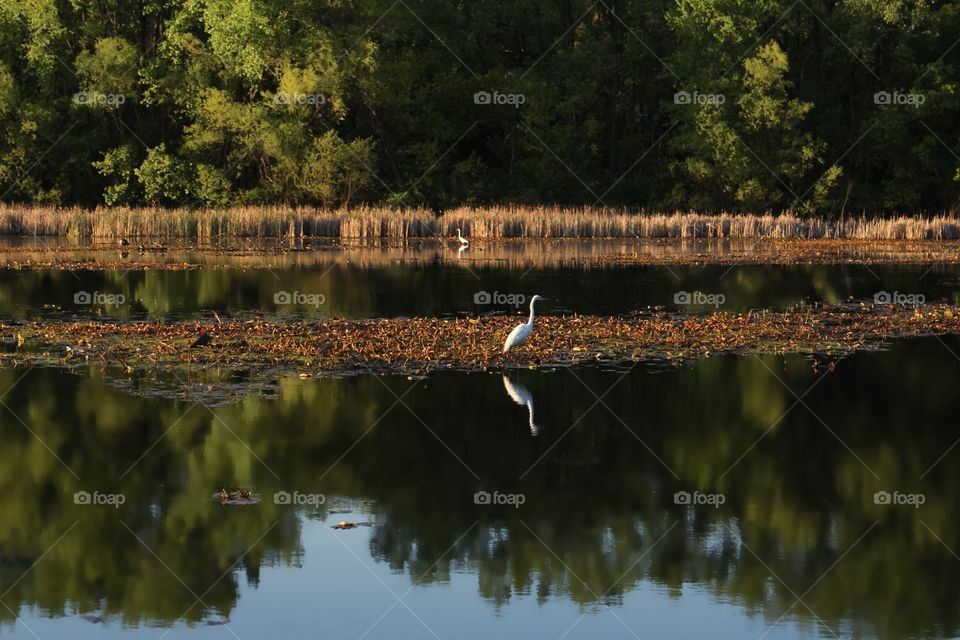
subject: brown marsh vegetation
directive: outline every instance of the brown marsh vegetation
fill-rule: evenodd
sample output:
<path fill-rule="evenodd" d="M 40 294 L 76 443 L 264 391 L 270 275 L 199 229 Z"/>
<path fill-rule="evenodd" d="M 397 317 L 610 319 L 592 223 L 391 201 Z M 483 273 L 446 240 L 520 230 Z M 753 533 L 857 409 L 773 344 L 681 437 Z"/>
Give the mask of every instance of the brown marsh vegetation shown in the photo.
<path fill-rule="evenodd" d="M 442 369 L 481 370 L 498 366 L 561 366 L 596 362 L 623 363 L 651 360 L 674 362 L 720 354 L 801 353 L 832 358 L 863 349 L 875 349 L 888 339 L 960 332 L 960 309 L 943 303 L 914 307 L 853 303 L 782 312 L 719 313 L 692 315 L 656 312 L 630 317 L 542 316 L 528 344 L 502 355 L 499 348 L 516 318 L 491 316 L 454 319 L 414 318 L 280 322 L 257 320 L 208 323 L 38 322 L 0 327 L 7 348 L 1 357 L 4 364 L 97 364 L 122 371 L 224 368 L 260 368 L 314 375 L 339 375 L 357 373 L 390 373 L 423 374 Z M 203 347 L 191 348 L 198 334 L 211 336 Z"/>
<path fill-rule="evenodd" d="M 459 207 L 438 216 L 431 210 L 360 207 L 342 210 L 272 206 L 252 206 L 216 209 L 110 208 L 92 209 L 0 204 L 0 234 L 11 236 L 56 236 L 98 239 L 138 238 L 301 237 L 322 237 L 348 239 L 452 237 L 458 227 L 470 238 L 485 240 L 516 238 L 711 238 L 722 239 L 749 238 L 792 239 L 796 238 L 880 240 L 944 240 L 960 238 L 960 219 L 951 213 L 931 216 L 898 216 L 885 218 L 847 217 L 832 221 L 792 214 L 704 214 L 685 212 L 651 214 L 640 211 L 544 206 L 498 206 L 481 208 Z"/>

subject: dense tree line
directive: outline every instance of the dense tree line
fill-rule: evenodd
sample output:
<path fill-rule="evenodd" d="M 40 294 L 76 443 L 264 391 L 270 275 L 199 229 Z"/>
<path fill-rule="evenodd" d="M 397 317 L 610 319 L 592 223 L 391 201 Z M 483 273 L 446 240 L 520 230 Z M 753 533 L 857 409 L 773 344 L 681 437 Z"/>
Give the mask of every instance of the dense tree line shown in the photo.
<path fill-rule="evenodd" d="M 562 2 L 403 0 L 0 0 L 0 200 L 52 203 L 211 206 L 248 203 L 427 205 L 437 207 L 498 202 L 626 205 L 660 209 L 797 210 L 836 216 L 844 211 L 907 212 L 950 210 L 957 203 L 960 174 L 958 107 L 960 3 L 925 0 L 566 0 Z"/>

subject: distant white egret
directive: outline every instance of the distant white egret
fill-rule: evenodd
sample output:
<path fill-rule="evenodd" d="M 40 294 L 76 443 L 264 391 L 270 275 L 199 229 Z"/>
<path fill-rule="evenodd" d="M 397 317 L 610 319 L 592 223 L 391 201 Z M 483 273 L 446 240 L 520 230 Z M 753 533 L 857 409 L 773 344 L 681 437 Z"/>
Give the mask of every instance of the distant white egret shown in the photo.
<path fill-rule="evenodd" d="M 457 228 L 457 238 L 462 247 L 466 247 L 469 246 L 469 242 L 466 238 L 462 237 L 460 228 Z"/>
<path fill-rule="evenodd" d="M 538 301 L 544 299 L 538 295 L 534 295 L 530 302 L 530 312 L 528 322 L 519 324 L 515 327 L 508 336 L 503 347 L 503 354 L 512 348 L 524 344 L 534 329 L 534 316 L 535 318 L 534 304 Z"/>
<path fill-rule="evenodd" d="M 529 428 L 532 436 L 536 436 L 539 432 L 539 428 L 534 421 L 534 405 L 532 395 L 526 387 L 518 383 L 512 382 L 505 373 L 503 375 L 503 383 L 506 390 L 511 399 L 517 404 L 526 407 L 528 411 L 528 416 Z"/>

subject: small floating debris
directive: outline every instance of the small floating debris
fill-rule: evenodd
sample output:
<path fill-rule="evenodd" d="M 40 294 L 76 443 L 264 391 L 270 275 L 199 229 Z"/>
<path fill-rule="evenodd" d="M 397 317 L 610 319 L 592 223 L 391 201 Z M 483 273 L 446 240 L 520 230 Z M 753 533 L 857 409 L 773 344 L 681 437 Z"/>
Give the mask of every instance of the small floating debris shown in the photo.
<path fill-rule="evenodd" d="M 214 495 L 213 499 L 217 501 L 222 505 L 235 506 L 241 506 L 257 504 L 261 501 L 261 496 L 253 492 L 249 489 L 244 488 L 229 490 L 224 488 Z"/>
<path fill-rule="evenodd" d="M 374 523 L 370 522 L 354 522 L 342 521 L 332 526 L 333 529 L 344 530 L 349 529 L 353 529 L 359 527 L 372 527 Z"/>

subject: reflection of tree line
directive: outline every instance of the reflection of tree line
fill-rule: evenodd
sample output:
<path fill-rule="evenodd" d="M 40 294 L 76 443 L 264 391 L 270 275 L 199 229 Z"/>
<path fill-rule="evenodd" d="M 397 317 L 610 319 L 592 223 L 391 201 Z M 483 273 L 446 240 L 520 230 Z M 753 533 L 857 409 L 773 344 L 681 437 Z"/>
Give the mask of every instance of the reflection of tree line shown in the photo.
<path fill-rule="evenodd" d="M 294 270 L 230 270 L 98 272 L 34 271 L 0 270 L 0 317 L 16 318 L 90 316 L 118 319 L 156 319 L 213 310 L 224 314 L 270 313 L 294 313 L 311 317 L 427 316 L 469 312 L 505 311 L 507 307 L 474 304 L 474 295 L 478 290 L 523 293 L 529 285 L 516 279 L 524 270 L 508 270 L 499 262 L 470 266 L 481 281 L 459 269 L 438 269 L 414 260 L 366 265 L 341 257 L 340 263 Z M 723 293 L 727 311 L 765 306 L 786 307 L 806 298 L 833 303 L 852 295 L 871 297 L 877 290 L 871 275 L 858 266 L 761 267 L 741 266 L 729 272 L 725 265 L 702 267 L 649 267 L 601 269 L 591 275 L 589 286 L 571 285 L 570 271 L 546 272 L 538 279 L 537 292 L 558 299 L 550 313 L 624 313 L 649 306 L 671 306 L 678 290 Z M 954 302 L 960 300 L 944 279 L 957 270 L 949 267 L 940 281 L 929 275 L 918 290 L 917 277 L 923 268 L 894 270 L 874 266 L 873 271 L 882 275 L 887 290 L 924 291 L 930 300 L 943 296 Z M 72 303 L 77 291 L 123 294 L 125 305 L 91 309 Z M 273 295 L 282 291 L 324 295 L 325 304 L 277 308 Z"/>
<path fill-rule="evenodd" d="M 276 487 L 375 499 L 380 510 L 370 544 L 371 555 L 426 582 L 444 582 L 457 567 L 476 572 L 480 594 L 499 605 L 522 593 L 541 600 L 562 596 L 588 607 L 596 598 L 615 603 L 643 580 L 652 580 L 678 595 L 684 583 L 698 583 L 774 621 L 788 611 L 808 625 L 816 621 L 803 604 L 790 608 L 798 595 L 821 618 L 839 632 L 839 622 L 887 637 L 956 632 L 960 565 L 922 523 L 960 552 L 960 531 L 953 515 L 958 481 L 950 455 L 921 483 L 918 478 L 955 439 L 949 402 L 956 375 L 951 355 L 934 342 L 899 346 L 891 354 L 863 354 L 843 362 L 804 399 L 879 477 L 880 482 L 799 405 L 720 481 L 725 472 L 795 401 L 758 359 L 721 358 L 672 373 L 627 375 L 603 400 L 666 462 L 664 467 L 603 407 L 597 406 L 521 481 L 517 480 L 595 400 L 569 373 L 514 375 L 536 397 L 540 437 L 530 438 L 525 412 L 506 396 L 499 376 L 433 376 L 404 400 L 481 479 L 479 483 L 410 413 L 395 409 L 338 464 L 333 464 L 393 402 L 391 393 L 369 377 L 315 382 L 282 381 L 277 402 L 251 397 L 217 413 L 281 479 L 277 479 L 202 407 L 194 407 L 121 483 L 117 479 L 191 404 L 140 400 L 117 392 L 95 377 L 78 381 L 50 371 L 35 371 L 19 383 L 7 402 L 83 480 L 78 482 L 8 414 L 0 418 L 3 487 L 0 497 L 0 584 L 11 585 L 74 521 L 79 524 L 2 599 L 13 611 L 28 603 L 53 612 L 102 608 L 129 621 L 175 620 L 196 600 L 119 522 L 126 522 L 198 596 L 228 572 L 203 600 L 215 614 L 227 615 L 236 603 L 239 570 L 254 582 L 261 562 L 296 563 L 301 551 L 295 512 L 275 506 L 269 498 Z M 255 486 L 266 497 L 258 507 L 232 509 L 210 504 L 210 493 L 227 484 Z M 800 395 L 814 382 L 807 360 L 766 358 L 765 363 Z M 98 487 L 128 494 L 127 504 L 117 511 L 73 505 L 74 490 Z M 918 512 L 873 505 L 875 490 L 925 491 L 928 503 Z M 723 492 L 728 500 L 720 509 L 676 507 L 672 494 L 679 489 Z M 475 506 L 471 497 L 478 489 L 525 493 L 523 508 Z M 600 394 L 619 374 L 581 370 L 578 375 Z M 230 573 L 230 566 L 276 522 L 275 526 Z M 7 388 L 21 372 L 1 371 L 0 388 Z M 411 383 L 387 378 L 399 395 Z M 190 621 L 205 615 L 198 605 L 186 617 Z"/>
<path fill-rule="evenodd" d="M 100 610 L 130 623 L 179 618 L 195 621 L 212 614 L 228 615 L 237 600 L 237 576 L 229 570 L 234 563 L 254 581 L 268 553 L 288 559 L 297 551 L 298 525 L 288 514 L 271 530 L 279 516 L 269 504 L 258 510 L 211 509 L 210 495 L 194 489 L 215 486 L 243 460 L 230 444 L 209 429 L 211 418 L 196 407 L 121 481 L 116 481 L 186 408 L 188 404 L 147 401 L 116 392 L 99 379 L 80 380 L 54 372 L 33 370 L 5 400 L 39 437 L 34 437 L 8 413 L 0 421 L 3 491 L 0 495 L 0 583 L 11 588 L 0 607 L 0 620 L 12 620 L 12 612 L 27 603 L 55 615 L 72 608 L 82 612 Z M 74 504 L 73 495 L 78 491 L 123 492 L 128 501 L 118 509 Z M 24 371 L 0 371 L 0 386 L 6 390 Z M 265 540 L 245 554 L 250 544 L 270 528 Z M 201 458 L 199 444 L 214 448 L 211 457 Z M 70 469 L 58 462 L 44 445 L 50 446 Z M 207 589 L 203 606 L 190 607 Z"/>
<path fill-rule="evenodd" d="M 550 240 L 527 238 L 518 242 L 486 241 L 475 238 L 469 246 L 459 246 L 455 233 L 448 237 L 437 236 L 403 242 L 382 239 L 332 241 L 325 239 L 266 240 L 262 242 L 233 243 L 196 249 L 173 246 L 161 254 L 127 249 L 120 251 L 112 245 L 91 246 L 79 245 L 56 251 L 56 246 L 26 248 L 0 255 L 0 260 L 17 263 L 84 262 L 126 262 L 131 269 L 162 262 L 172 265 L 187 264 L 218 270 L 226 267 L 242 269 L 321 269 L 348 262 L 365 269 L 381 269 L 400 264 L 422 265 L 442 263 L 453 266 L 476 268 L 490 263 L 515 269 L 556 269 L 560 268 L 605 269 L 617 266 L 617 258 L 634 259 L 641 256 L 673 263 L 684 260 L 699 265 L 712 258 L 744 264 L 765 264 L 797 253 L 798 242 L 789 242 L 786 248 L 771 239 L 747 238 L 706 239 L 702 238 L 638 239 L 634 238 L 606 238 Z M 950 251 L 950 246 L 925 244 L 858 243 L 833 245 L 812 241 L 807 248 L 833 254 L 837 260 L 848 259 L 885 264 L 906 264 L 931 262 L 930 251 Z"/>

